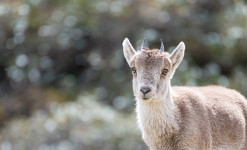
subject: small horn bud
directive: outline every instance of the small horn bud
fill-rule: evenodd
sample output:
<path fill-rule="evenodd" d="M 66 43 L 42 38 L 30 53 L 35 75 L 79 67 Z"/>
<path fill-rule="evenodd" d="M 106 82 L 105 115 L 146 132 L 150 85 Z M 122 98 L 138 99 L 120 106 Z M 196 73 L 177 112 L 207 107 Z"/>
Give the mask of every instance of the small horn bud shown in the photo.
<path fill-rule="evenodd" d="M 146 39 L 144 38 L 141 48 L 141 50 L 144 50 L 145 48 Z"/>
<path fill-rule="evenodd" d="M 164 46 L 162 38 L 161 41 L 161 45 L 160 50 L 163 51 L 164 51 Z"/>

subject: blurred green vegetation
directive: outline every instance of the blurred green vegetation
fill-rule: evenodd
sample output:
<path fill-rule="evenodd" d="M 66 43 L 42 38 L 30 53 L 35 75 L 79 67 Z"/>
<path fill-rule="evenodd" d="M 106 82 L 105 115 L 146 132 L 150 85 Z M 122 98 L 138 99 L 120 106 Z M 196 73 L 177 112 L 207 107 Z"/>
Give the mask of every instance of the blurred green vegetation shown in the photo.
<path fill-rule="evenodd" d="M 160 37 L 164 40 L 166 50 L 171 52 L 180 41 L 184 41 L 186 45 L 186 51 L 185 58 L 176 73 L 172 81 L 172 85 L 200 85 L 217 84 L 236 89 L 247 97 L 247 42 L 247 5 L 245 0 L 217 0 L 213 1 L 195 0 L 155 0 L 151 1 L 145 0 L 72 0 L 68 1 L 58 0 L 1 0 L 0 5 L 0 129 L 0 149 L 4 150 L 21 149 L 56 150 L 69 149 L 75 150 L 84 149 L 137 149 L 147 149 L 143 143 L 135 121 L 134 104 L 131 82 L 132 77 L 128 66 L 123 57 L 122 48 L 122 41 L 126 36 L 138 50 L 144 37 L 148 39 L 150 48 L 160 48 Z"/>

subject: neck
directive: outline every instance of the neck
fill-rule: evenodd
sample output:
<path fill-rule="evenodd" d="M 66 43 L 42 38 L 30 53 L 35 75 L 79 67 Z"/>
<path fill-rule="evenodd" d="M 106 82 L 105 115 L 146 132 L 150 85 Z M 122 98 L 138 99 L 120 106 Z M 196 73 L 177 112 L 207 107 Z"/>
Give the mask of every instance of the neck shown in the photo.
<path fill-rule="evenodd" d="M 144 133 L 151 134 L 153 133 L 157 135 L 158 134 L 165 134 L 169 132 L 172 132 L 177 129 L 177 124 L 175 118 L 175 108 L 174 103 L 172 97 L 172 92 L 170 84 L 170 80 L 168 84 L 167 83 L 167 88 L 166 93 L 163 93 L 163 95 L 155 99 L 153 99 L 148 102 L 144 101 L 141 99 L 137 99 L 136 107 L 137 117 L 138 123 L 140 128 Z"/>

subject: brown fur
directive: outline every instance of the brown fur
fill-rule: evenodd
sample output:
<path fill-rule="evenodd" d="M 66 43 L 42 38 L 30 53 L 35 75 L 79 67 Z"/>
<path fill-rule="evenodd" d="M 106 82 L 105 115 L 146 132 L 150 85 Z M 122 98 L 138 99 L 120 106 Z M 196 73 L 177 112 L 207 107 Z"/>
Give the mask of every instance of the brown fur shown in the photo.
<path fill-rule="evenodd" d="M 246 137 L 247 102 L 245 98 L 241 94 L 234 90 L 219 86 L 191 87 L 171 87 L 170 82 L 176 69 L 182 60 L 184 55 L 185 46 L 183 42 L 178 45 L 172 54 L 166 52 L 162 52 L 156 49 L 154 50 L 149 50 L 135 51 L 128 39 L 125 39 L 123 43 L 124 55 L 129 65 L 136 68 L 136 72 L 133 73 L 133 89 L 136 100 L 136 105 L 137 119 L 139 127 L 142 132 L 142 138 L 151 150 L 222 150 L 226 149 L 231 150 L 247 150 Z M 146 95 L 140 91 L 141 87 L 148 87 L 151 91 L 146 94 Z M 163 69 L 168 69 L 169 71 L 166 75 L 162 74 Z"/>
<path fill-rule="evenodd" d="M 246 118 L 247 102 L 245 98 L 239 93 L 233 90 L 228 89 L 220 86 L 207 86 L 205 87 L 173 87 L 173 97 L 176 108 L 176 115 L 179 122 L 181 136 L 183 140 L 189 141 L 194 144 L 194 149 L 220 149 L 220 147 L 223 149 L 240 149 L 246 142 L 245 138 L 246 136 Z M 241 149 L 247 149 L 246 147 Z"/>

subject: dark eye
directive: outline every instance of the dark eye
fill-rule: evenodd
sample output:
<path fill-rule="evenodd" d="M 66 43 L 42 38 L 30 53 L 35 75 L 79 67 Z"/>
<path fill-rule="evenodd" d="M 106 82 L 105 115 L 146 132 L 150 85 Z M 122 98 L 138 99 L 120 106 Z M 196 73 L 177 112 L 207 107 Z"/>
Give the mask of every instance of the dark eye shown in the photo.
<path fill-rule="evenodd" d="M 133 73 L 136 73 L 136 69 L 137 68 L 133 67 L 131 69 Z"/>
<path fill-rule="evenodd" d="M 168 69 L 164 69 L 162 72 L 163 75 L 166 75 L 168 73 Z"/>

